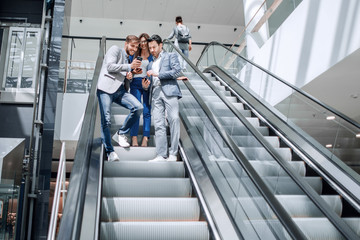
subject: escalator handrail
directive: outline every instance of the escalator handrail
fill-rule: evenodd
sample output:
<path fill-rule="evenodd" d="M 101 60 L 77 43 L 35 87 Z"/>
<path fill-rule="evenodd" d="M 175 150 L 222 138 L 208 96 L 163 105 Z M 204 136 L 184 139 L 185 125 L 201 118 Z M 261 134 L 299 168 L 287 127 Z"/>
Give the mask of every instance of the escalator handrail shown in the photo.
<path fill-rule="evenodd" d="M 222 95 L 215 85 L 210 82 L 212 81 L 206 80 L 207 83 L 222 100 L 231 110 L 236 116 L 246 127 L 272 156 L 302 190 L 313 202 L 319 209 L 333 224 L 347 239 L 355 239 L 358 237 L 341 218 L 333 211 L 329 208 L 327 203 L 316 193 L 314 189 L 303 180 L 298 175 L 292 168 L 288 162 L 288 161 L 284 159 L 270 143 L 264 139 L 262 134 L 249 122 L 246 119 L 239 111 L 230 101 L 226 99 L 226 96 Z M 207 72 L 214 72 L 210 69 L 204 70 Z M 227 74 L 224 70 L 219 68 L 221 70 L 226 74 Z"/>
<path fill-rule="evenodd" d="M 84 118 L 75 155 L 74 160 L 74 164 L 72 168 L 68 193 L 64 208 L 59 231 L 57 239 L 62 239 L 66 240 L 71 239 L 79 239 L 81 229 L 84 206 L 91 158 L 93 153 L 100 148 L 101 144 L 98 140 L 94 141 L 94 136 L 96 121 L 97 107 L 97 99 L 96 92 L 98 79 L 103 61 L 106 38 L 102 36 L 99 52 L 97 59 L 91 87 L 85 111 Z M 94 145 L 100 145 L 95 147 Z"/>
<path fill-rule="evenodd" d="M 250 179 L 264 198 L 276 215 L 282 224 L 289 234 L 293 239 L 306 239 L 306 237 L 280 203 L 266 184 L 261 178 L 252 166 L 249 161 L 243 153 L 239 149 L 236 144 L 226 132 L 218 120 L 202 99 L 200 95 L 194 89 L 191 84 L 184 80 L 184 83 L 199 104 L 221 136 L 238 161 L 244 169 L 249 176 Z M 173 43 L 165 39 L 164 42 L 170 44 L 177 52 L 198 75 L 203 79 L 207 79 L 205 75 L 177 48 L 175 47 Z M 246 161 L 241 160 L 245 159 Z"/>
<path fill-rule="evenodd" d="M 196 66 L 198 66 L 201 60 L 204 53 L 206 52 L 208 48 L 214 45 L 218 45 L 226 49 L 226 50 L 239 57 L 243 60 L 254 66 L 267 74 L 271 76 L 278 81 L 286 85 L 307 98 L 312 101 L 331 112 L 338 116 L 342 119 L 354 126 L 360 129 L 360 123 L 358 123 L 353 120 L 347 116 L 333 108 L 324 103 L 297 87 L 284 80 L 255 63 L 245 58 L 238 53 L 233 50 L 229 48 L 223 44 L 216 41 L 212 41 L 214 42 L 210 42 L 207 46 L 205 46 L 196 64 Z"/>

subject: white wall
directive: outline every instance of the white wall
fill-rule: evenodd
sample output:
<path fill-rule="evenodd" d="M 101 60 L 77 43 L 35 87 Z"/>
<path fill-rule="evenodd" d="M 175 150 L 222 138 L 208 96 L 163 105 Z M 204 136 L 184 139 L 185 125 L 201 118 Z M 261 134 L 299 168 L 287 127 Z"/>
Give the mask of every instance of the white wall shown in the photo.
<path fill-rule="evenodd" d="M 254 56 L 252 60 L 261 66 L 283 79 L 300 88 L 301 88 L 320 76 L 326 76 L 324 73 L 351 54 L 360 48 L 360 1 L 356 0 L 348 0 L 344 1 L 334 0 L 304 0 L 286 20 L 274 34 L 261 48 Z M 344 108 L 349 102 L 338 104 L 335 106 L 331 104 L 331 98 L 335 98 L 330 92 L 324 97 L 325 88 L 330 81 L 332 81 L 330 85 L 335 88 L 343 88 L 342 82 L 340 78 L 331 79 L 327 78 L 322 80 L 322 84 L 317 84 L 317 89 L 311 88 L 310 94 L 321 99 L 325 103 L 350 116 L 355 116 L 354 111 L 358 111 L 359 101 L 359 97 L 350 107 Z M 282 90 L 276 92 L 272 91 L 265 94 L 267 99 L 274 104 L 288 96 L 290 92 Z M 354 78 L 346 73 L 354 69 L 343 71 L 340 69 L 336 69 L 340 75 L 347 80 L 348 85 L 350 81 L 353 89 L 360 88 L 358 77 Z M 261 89 L 260 85 L 271 85 L 268 79 L 253 79 L 254 88 Z M 336 97 L 338 102 L 352 94 L 351 92 L 344 92 Z M 347 109 L 351 109 L 350 113 Z"/>
<path fill-rule="evenodd" d="M 82 124 L 86 106 L 88 98 L 88 94 L 64 93 L 66 94 L 58 94 L 57 115 L 55 130 L 55 140 L 66 141 L 76 141 L 78 140 Z"/>
<path fill-rule="evenodd" d="M 332 0 L 304 0 L 295 10 L 277 31 L 265 44 L 254 58 L 254 62 L 258 64 L 299 87 L 301 87 L 359 48 L 360 43 L 360 3 L 358 0 L 348 0 L 344 1 Z"/>
<path fill-rule="evenodd" d="M 69 27 L 69 35 L 76 36 L 98 37 L 105 36 L 109 38 L 124 38 L 129 34 L 139 35 L 144 32 L 148 33 L 149 35 L 156 34 L 160 35 L 163 38 L 167 38 L 175 25 L 174 22 L 161 22 L 162 26 L 159 26 L 160 22 L 150 21 L 108 19 L 71 17 Z M 203 42 L 208 43 L 212 41 L 217 41 L 223 43 L 231 44 L 235 41 L 242 30 L 239 26 L 230 26 L 201 24 L 196 24 L 184 22 L 184 24 L 189 27 L 193 42 Z M 73 60 L 96 60 L 98 44 L 90 40 L 75 40 L 76 47 L 73 51 Z M 193 45 L 193 49 L 190 53 L 190 60 L 196 63 L 202 51 L 204 46 Z M 114 42 L 114 44 L 118 44 L 121 46 L 123 43 Z M 122 21 L 123 25 L 120 25 L 120 21 Z M 234 32 L 235 27 L 238 29 Z M 199 25 L 201 29 L 197 29 Z M 63 56 L 62 60 L 66 60 Z M 66 51 L 64 48 L 63 53 Z M 82 21 L 80 24 L 80 18 Z"/>

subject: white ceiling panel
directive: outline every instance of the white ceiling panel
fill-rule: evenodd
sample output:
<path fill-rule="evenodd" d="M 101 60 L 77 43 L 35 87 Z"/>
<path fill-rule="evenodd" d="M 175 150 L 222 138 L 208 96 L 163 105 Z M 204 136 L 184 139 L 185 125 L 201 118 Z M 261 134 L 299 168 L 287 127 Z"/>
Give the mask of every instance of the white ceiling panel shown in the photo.
<path fill-rule="evenodd" d="M 169 0 L 92 0 L 77 0 L 72 1 L 71 16 L 75 17 L 98 18 L 104 18 L 124 20 L 128 19 L 135 20 L 144 20 L 164 22 L 173 22 L 176 16 L 180 15 L 184 18 L 184 23 L 207 24 L 245 26 L 244 22 L 242 0 L 227 0 L 223 1 L 215 0 L 183 0 L 181 1 Z"/>
<path fill-rule="evenodd" d="M 80 17 L 89 16 L 91 15 L 94 18 L 103 18 L 103 1 L 93 0 L 80 0 L 82 4 L 81 9 L 82 7 L 81 11 L 84 16 L 82 16 Z M 76 0 L 75 0 L 71 2 L 76 2 Z M 74 14 L 75 12 L 71 13 Z"/>

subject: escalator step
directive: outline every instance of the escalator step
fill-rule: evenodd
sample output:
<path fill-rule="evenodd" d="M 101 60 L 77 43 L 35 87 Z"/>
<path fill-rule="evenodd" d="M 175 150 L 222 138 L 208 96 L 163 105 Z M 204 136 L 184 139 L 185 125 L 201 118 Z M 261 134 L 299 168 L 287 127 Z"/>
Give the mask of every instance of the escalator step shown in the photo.
<path fill-rule="evenodd" d="M 190 181 L 188 178 L 123 178 L 114 177 L 110 178 L 103 178 L 103 189 L 102 196 L 105 197 L 190 197 L 192 191 Z"/>
<path fill-rule="evenodd" d="M 102 202 L 101 221 L 135 221 L 198 221 L 200 216 L 200 210 L 197 198 L 103 198 Z"/>
<path fill-rule="evenodd" d="M 162 177 L 167 178 L 178 178 L 185 177 L 185 171 L 183 162 L 159 162 L 137 161 L 129 161 L 109 162 L 105 161 L 104 164 L 104 168 L 103 177 L 141 177 L 158 178 Z"/>
<path fill-rule="evenodd" d="M 151 240 L 209 240 L 209 234 L 206 222 L 121 222 L 107 223 L 101 222 L 101 230 L 100 239 L 105 240 L 115 240 L 119 239 L 134 240 L 144 240 L 142 239 Z"/>

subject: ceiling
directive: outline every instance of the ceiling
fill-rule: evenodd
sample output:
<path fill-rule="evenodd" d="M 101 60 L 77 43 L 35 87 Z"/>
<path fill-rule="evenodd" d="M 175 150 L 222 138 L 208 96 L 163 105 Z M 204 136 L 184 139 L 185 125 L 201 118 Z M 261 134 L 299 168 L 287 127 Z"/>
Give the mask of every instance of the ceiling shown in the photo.
<path fill-rule="evenodd" d="M 243 13 L 244 13 L 242 0 L 225 0 L 221 1 L 217 0 L 183 0 L 179 1 L 171 0 L 113 0 L 73 0 L 71 8 L 71 16 L 76 17 L 123 19 L 141 20 L 167 22 L 174 22 L 176 16 L 181 15 L 185 23 L 194 23 L 237 26 L 245 26 Z"/>

